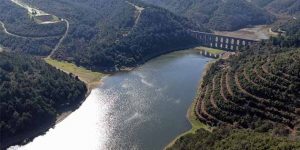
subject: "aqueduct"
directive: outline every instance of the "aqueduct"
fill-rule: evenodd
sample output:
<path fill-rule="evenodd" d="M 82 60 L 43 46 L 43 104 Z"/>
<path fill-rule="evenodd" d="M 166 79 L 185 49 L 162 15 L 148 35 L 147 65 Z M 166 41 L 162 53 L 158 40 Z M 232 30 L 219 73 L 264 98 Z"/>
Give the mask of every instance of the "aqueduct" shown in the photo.
<path fill-rule="evenodd" d="M 201 45 L 205 47 L 220 49 L 228 51 L 235 51 L 240 49 L 241 47 L 253 44 L 253 43 L 260 42 L 258 41 L 253 40 L 238 38 L 226 36 L 217 35 L 210 33 L 195 31 L 189 30 L 189 33 L 199 40 Z"/>

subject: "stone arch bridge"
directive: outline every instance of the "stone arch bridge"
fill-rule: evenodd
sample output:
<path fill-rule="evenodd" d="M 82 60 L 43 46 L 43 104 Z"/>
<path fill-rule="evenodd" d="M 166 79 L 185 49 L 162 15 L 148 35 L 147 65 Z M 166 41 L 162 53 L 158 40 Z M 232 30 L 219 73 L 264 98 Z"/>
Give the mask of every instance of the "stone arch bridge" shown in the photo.
<path fill-rule="evenodd" d="M 238 50 L 242 47 L 247 46 L 260 41 L 246 39 L 231 37 L 227 36 L 217 35 L 210 33 L 195 31 L 189 30 L 188 32 L 193 36 L 200 41 L 200 45 L 206 47 L 219 49 L 229 51 L 234 51 Z"/>

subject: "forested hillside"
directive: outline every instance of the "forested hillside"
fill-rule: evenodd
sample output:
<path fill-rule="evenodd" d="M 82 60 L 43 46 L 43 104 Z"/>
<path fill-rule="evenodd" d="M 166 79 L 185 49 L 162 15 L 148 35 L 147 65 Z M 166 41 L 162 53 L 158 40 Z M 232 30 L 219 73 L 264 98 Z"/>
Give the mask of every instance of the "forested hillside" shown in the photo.
<path fill-rule="evenodd" d="M 62 35 L 64 32 L 66 27 L 64 23 L 63 22 L 52 24 L 38 24 L 35 22 L 33 20 L 28 14 L 27 10 L 15 4 L 8 0 L 6 0 L 0 3 L 0 21 L 2 21 L 9 32 L 13 33 L 17 35 L 28 37 L 41 37 L 58 36 Z"/>
<path fill-rule="evenodd" d="M 1 149 L 15 142 L 20 142 L 25 139 L 22 135 L 28 133 L 33 133 L 41 128 L 46 130 L 55 123 L 56 117 L 65 110 L 70 110 L 82 101 L 87 91 L 85 84 L 74 77 L 56 69 L 50 66 L 41 60 L 37 58 L 11 53 L 1 52 L 0 55 L 0 111 L 1 119 L 0 125 L 1 141 Z"/>
<path fill-rule="evenodd" d="M 269 13 L 256 5 L 245 0 L 225 0 L 227 1 L 221 0 L 143 0 L 143 1 L 166 8 L 176 13 L 187 17 L 201 24 L 204 24 L 215 30 L 235 30 L 251 25 L 264 24 L 271 23 L 275 18 Z"/>
<path fill-rule="evenodd" d="M 203 129 L 198 130 L 195 134 L 196 135 L 190 134 L 180 138 L 173 146 L 167 149 L 168 150 L 227 150 L 263 150 L 261 149 L 268 150 L 295 150 L 300 148 L 300 143 L 294 142 L 289 140 L 285 137 L 275 137 L 269 134 L 261 133 L 249 130 L 239 130 L 233 129 L 229 127 L 222 127 L 219 129 L 217 129 L 212 132 L 207 131 Z"/>
<path fill-rule="evenodd" d="M 27 10 L 26 10 L 9 1 L 6 0 L 0 3 L 0 41 L 1 45 L 9 48 L 13 51 L 30 54 L 42 56 L 47 56 L 55 46 L 58 42 L 60 37 L 65 31 L 65 23 L 62 22 L 53 24 L 38 24 L 32 20 L 28 14 Z M 8 32 L 6 34 L 5 30 Z"/>
<path fill-rule="evenodd" d="M 180 138 L 171 149 L 200 149 L 203 144 L 209 148 L 203 148 L 204 149 L 287 149 L 292 150 L 300 148 L 300 65 L 299 32 L 300 28 L 294 28 L 299 26 L 299 21 L 293 21 L 283 27 L 286 31 L 286 36 L 277 37 L 250 47 L 242 49 L 236 55 L 232 56 L 228 59 L 216 61 L 210 68 L 204 77 L 199 89 L 199 94 L 196 98 L 197 102 L 195 112 L 200 122 L 213 127 L 218 130 L 210 133 L 201 129 L 195 134 L 190 134 Z M 237 131 L 230 132 L 222 129 L 222 126 L 230 126 Z M 202 136 L 211 138 L 202 138 Z M 243 128 L 248 130 L 240 130 Z"/>
<path fill-rule="evenodd" d="M 67 19 L 70 23 L 70 30 L 67 37 L 53 57 L 57 59 L 71 61 L 89 68 L 105 70 L 113 70 L 124 67 L 131 67 L 146 61 L 150 58 L 169 51 L 191 46 L 197 42 L 185 30 L 192 29 L 203 31 L 208 31 L 205 28 L 190 21 L 185 18 L 177 16 L 164 9 L 144 4 L 137 1 L 113 0 L 98 0 L 78 1 L 64 0 L 60 1 L 44 0 L 38 0 L 34 1 L 27 1 L 39 8 L 62 18 Z M 139 11 L 136 7 L 144 8 Z"/>
<path fill-rule="evenodd" d="M 276 31 L 278 28 L 284 31 L 284 33 L 286 36 L 275 37 L 271 37 L 271 40 L 274 45 L 279 45 L 283 47 L 292 47 L 290 46 L 296 47 L 300 47 L 300 20 L 291 20 L 275 28 Z"/>
<path fill-rule="evenodd" d="M 278 13 L 291 15 L 295 16 L 300 17 L 300 1 L 298 0 L 273 0 L 265 6 L 266 9 L 275 13 Z M 261 1 L 263 0 L 259 0 Z"/>

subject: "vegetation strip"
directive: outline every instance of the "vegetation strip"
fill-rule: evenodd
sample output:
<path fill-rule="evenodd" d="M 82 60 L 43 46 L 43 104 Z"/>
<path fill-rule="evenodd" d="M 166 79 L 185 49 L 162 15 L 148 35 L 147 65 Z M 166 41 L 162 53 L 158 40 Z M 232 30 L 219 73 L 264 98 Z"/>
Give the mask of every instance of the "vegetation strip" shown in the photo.
<path fill-rule="evenodd" d="M 90 90 L 98 85 L 101 81 L 101 79 L 107 75 L 102 73 L 89 70 L 83 67 L 79 67 L 72 63 L 67 62 L 63 61 L 60 61 L 49 58 L 45 58 L 44 60 L 49 64 L 69 74 L 69 73 L 73 73 L 72 74 L 79 77 L 79 79 L 86 83 L 88 87 Z"/>

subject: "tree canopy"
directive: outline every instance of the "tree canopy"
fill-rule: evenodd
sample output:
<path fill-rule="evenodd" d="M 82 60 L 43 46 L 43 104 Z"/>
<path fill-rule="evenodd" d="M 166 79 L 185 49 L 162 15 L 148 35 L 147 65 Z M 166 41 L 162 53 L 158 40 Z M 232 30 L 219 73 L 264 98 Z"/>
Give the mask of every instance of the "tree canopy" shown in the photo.
<path fill-rule="evenodd" d="M 84 98 L 87 91 L 86 85 L 71 74 L 69 75 L 50 66 L 38 58 L 12 53 L 0 52 L 0 110 L 1 120 L 0 124 L 1 142 L 1 147 L 6 145 L 7 140 L 38 129 L 42 126 L 47 126 L 52 125 L 55 121 L 57 116 L 64 111 L 72 108 L 80 103 Z"/>

